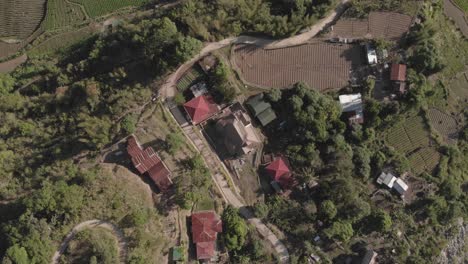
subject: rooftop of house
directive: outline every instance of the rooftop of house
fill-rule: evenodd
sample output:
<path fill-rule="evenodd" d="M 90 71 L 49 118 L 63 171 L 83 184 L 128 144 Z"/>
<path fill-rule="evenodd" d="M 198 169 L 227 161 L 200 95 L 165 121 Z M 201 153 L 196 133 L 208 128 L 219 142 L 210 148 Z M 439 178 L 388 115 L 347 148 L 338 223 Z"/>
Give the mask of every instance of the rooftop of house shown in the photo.
<path fill-rule="evenodd" d="M 254 96 L 250 98 L 246 101 L 246 104 L 250 109 L 252 113 L 258 120 L 261 124 L 262 126 L 266 126 L 267 125 L 277 118 L 277 117 L 271 106 L 271 104 L 265 101 L 262 93 L 259 94 Z"/>
<path fill-rule="evenodd" d="M 217 233 L 222 232 L 222 223 L 218 216 L 214 211 L 202 211 L 200 212 L 193 213 L 191 217 L 192 221 L 192 232 L 193 242 L 196 243 L 197 253 L 197 259 L 209 259 L 213 257 L 215 252 L 215 242 L 217 238 Z"/>
<path fill-rule="evenodd" d="M 392 188 L 397 178 L 393 175 L 394 174 L 382 172 L 378 178 L 377 181 L 377 183 L 386 185 L 387 186 L 390 188 Z"/>
<path fill-rule="evenodd" d="M 408 186 L 401 178 L 397 178 L 395 182 L 394 183 L 393 187 L 400 195 L 404 195 L 404 193 L 408 190 Z"/>
<path fill-rule="evenodd" d="M 356 94 L 340 95 L 339 97 L 339 101 L 343 112 L 362 112 L 362 98 L 360 92 Z"/>
<path fill-rule="evenodd" d="M 127 140 L 127 151 L 131 158 L 133 164 L 140 174 L 143 174 L 147 172 L 150 177 L 158 187 L 160 190 L 165 191 L 172 185 L 172 181 L 170 177 L 171 174 L 169 170 L 163 162 L 155 152 L 153 148 L 149 147 L 143 149 L 137 140 L 135 136 L 131 135 Z"/>
<path fill-rule="evenodd" d="M 402 64 L 392 64 L 391 71 L 391 78 L 389 78 L 393 81 L 405 81 L 406 79 L 406 65 Z"/>
<path fill-rule="evenodd" d="M 184 108 L 189 115 L 191 119 L 193 124 L 197 124 L 209 118 L 218 112 L 220 108 L 214 101 L 212 97 L 208 95 L 200 95 L 202 96 L 196 97 L 184 104 Z"/>
<path fill-rule="evenodd" d="M 292 174 L 289 166 L 289 162 L 283 157 L 276 157 L 267 167 L 266 165 L 265 171 L 269 174 L 272 179 L 280 184 L 282 188 L 286 188 L 290 187 L 291 184 L 293 179 L 292 178 Z"/>
<path fill-rule="evenodd" d="M 374 264 L 375 262 L 375 260 L 378 254 L 375 251 L 371 250 L 367 250 L 361 262 L 361 264 Z"/>
<path fill-rule="evenodd" d="M 251 149 L 250 146 L 254 146 L 261 143 L 261 141 L 258 136 L 256 132 L 254 127 L 250 125 L 248 121 L 246 116 L 239 114 L 233 113 L 219 120 L 216 125 L 218 131 L 224 135 L 224 144 L 228 150 L 232 155 L 238 154 L 240 155 L 248 153 Z"/>

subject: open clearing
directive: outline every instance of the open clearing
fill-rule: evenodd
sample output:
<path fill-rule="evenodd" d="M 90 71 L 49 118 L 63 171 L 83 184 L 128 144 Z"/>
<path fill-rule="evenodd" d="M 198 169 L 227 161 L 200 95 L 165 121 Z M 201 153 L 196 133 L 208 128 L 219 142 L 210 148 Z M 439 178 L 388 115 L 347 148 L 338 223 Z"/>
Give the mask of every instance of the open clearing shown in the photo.
<path fill-rule="evenodd" d="M 341 88 L 347 85 L 352 71 L 363 65 L 364 61 L 362 58 L 363 52 L 360 46 L 347 44 L 336 45 L 323 42 L 318 42 L 292 47 L 266 50 L 252 45 L 238 45 L 233 48 L 233 53 L 232 57 L 235 65 L 241 76 L 246 83 L 253 86 L 258 86 L 268 88 L 282 88 L 289 87 L 300 81 L 304 82 L 312 88 L 322 91 L 329 89 L 334 89 Z"/>
<path fill-rule="evenodd" d="M 429 132 L 426 128 L 422 117 L 418 116 L 413 116 L 394 126 L 389 130 L 386 136 L 386 140 L 389 145 L 393 147 L 399 152 L 405 154 L 409 160 L 412 169 L 415 174 L 420 174 L 425 170 L 431 172 L 436 166 L 440 158 L 440 154 L 432 145 Z"/>

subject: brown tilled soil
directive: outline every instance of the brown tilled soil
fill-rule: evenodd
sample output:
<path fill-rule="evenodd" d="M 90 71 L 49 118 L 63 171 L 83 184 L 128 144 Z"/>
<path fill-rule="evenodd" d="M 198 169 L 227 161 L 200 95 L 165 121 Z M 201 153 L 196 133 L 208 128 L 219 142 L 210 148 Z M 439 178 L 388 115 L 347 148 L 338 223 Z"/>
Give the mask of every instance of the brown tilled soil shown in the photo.
<path fill-rule="evenodd" d="M 380 38 L 394 40 L 400 39 L 409 29 L 413 18 L 410 16 L 393 12 L 371 12 L 368 18 L 364 19 L 351 19 L 347 18 L 341 19 L 333 26 L 331 32 L 327 35 L 330 37 L 353 38 Z"/>
<path fill-rule="evenodd" d="M 333 44 L 322 42 L 318 42 L 297 46 L 278 49 L 262 49 L 252 45 L 238 45 L 234 47 L 233 54 L 233 61 L 239 73 L 245 82 L 254 86 L 281 88 L 289 87 L 294 84 L 301 81 L 316 89 L 321 90 L 341 88 L 347 85 L 352 72 L 364 64 L 364 52 L 359 45 L 341 44 Z"/>

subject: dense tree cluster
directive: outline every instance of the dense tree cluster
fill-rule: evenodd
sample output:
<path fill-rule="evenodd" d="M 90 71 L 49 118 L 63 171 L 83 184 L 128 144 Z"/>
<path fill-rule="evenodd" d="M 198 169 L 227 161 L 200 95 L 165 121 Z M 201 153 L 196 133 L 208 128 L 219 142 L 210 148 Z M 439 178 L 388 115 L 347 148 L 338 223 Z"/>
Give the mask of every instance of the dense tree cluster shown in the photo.
<path fill-rule="evenodd" d="M 171 15 L 172 19 L 185 25 L 189 33 L 198 38 L 211 41 L 224 38 L 230 36 L 236 36 L 242 33 L 261 33 L 275 37 L 281 37 L 293 35 L 323 16 L 336 1 L 328 0 L 313 1 L 307 0 L 293 1 L 283 0 L 279 1 L 267 0 L 242 0 L 228 1 L 218 0 L 214 1 L 204 0 L 191 0 L 185 2 L 182 7 L 176 9 Z"/>

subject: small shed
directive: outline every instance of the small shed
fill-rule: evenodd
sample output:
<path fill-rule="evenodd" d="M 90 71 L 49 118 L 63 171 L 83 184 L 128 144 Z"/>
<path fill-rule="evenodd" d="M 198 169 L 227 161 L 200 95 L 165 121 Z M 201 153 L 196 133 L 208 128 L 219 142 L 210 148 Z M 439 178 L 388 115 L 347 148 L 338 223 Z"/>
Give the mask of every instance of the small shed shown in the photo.
<path fill-rule="evenodd" d="M 266 126 L 267 125 L 276 119 L 277 117 L 271 106 L 272 105 L 264 100 L 263 93 L 254 96 L 248 99 L 246 103 L 247 107 L 250 111 L 257 119 L 261 124 L 262 126 Z"/>
<path fill-rule="evenodd" d="M 369 66 L 370 65 L 376 64 L 378 63 L 376 50 L 375 49 L 370 43 L 367 43 L 365 47 L 366 47 L 367 58 Z"/>
<path fill-rule="evenodd" d="M 408 189 L 408 185 L 400 178 L 398 178 L 395 182 L 393 186 L 394 190 L 395 189 L 402 197 Z"/>
<path fill-rule="evenodd" d="M 375 264 L 376 262 L 376 258 L 378 255 L 375 251 L 371 250 L 367 250 L 361 262 L 361 264 Z"/>

